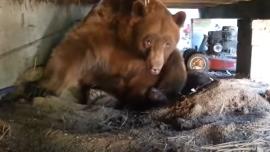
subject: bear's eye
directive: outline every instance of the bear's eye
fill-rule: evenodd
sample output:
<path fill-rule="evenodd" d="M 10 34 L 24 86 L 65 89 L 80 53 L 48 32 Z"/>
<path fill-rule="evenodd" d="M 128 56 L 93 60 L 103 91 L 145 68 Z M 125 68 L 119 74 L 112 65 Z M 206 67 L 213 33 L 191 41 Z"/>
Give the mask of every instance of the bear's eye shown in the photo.
<path fill-rule="evenodd" d="M 150 39 L 146 39 L 144 42 L 144 48 L 150 48 L 152 45 L 152 40 Z"/>
<path fill-rule="evenodd" d="M 167 48 L 171 47 L 171 43 L 167 42 L 165 44 L 166 49 Z"/>

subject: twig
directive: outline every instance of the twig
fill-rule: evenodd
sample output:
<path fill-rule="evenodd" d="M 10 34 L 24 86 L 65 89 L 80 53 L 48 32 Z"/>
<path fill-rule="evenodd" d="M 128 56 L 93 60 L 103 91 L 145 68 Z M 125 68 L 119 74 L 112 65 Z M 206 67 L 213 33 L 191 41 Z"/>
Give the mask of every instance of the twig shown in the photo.
<path fill-rule="evenodd" d="M 122 124 L 121 123 L 120 129 L 125 125 L 128 119 L 128 112 L 126 118 Z"/>
<path fill-rule="evenodd" d="M 221 115 L 223 113 L 225 104 L 224 103 L 223 101 L 222 106 L 220 110 L 219 115 Z"/>
<path fill-rule="evenodd" d="M 11 127 L 7 124 L 5 122 L 1 121 L 0 123 L 2 123 L 2 127 L 1 131 L 2 135 L 0 137 L 0 142 L 9 132 L 10 134 Z"/>

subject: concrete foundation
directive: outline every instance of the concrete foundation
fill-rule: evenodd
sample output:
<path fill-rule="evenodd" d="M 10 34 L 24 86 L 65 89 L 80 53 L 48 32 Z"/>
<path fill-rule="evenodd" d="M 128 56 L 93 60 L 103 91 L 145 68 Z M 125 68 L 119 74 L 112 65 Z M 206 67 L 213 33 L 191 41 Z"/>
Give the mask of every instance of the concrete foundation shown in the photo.
<path fill-rule="evenodd" d="M 59 41 L 67 30 L 77 21 L 82 19 L 90 9 L 90 6 L 57 6 L 51 3 L 32 4 L 28 1 L 21 5 L 17 4 L 12 4 L 7 1 L 0 1 L 0 72 L 0 89 L 12 85 L 24 70 L 34 65 L 35 61 L 39 64 L 44 64 L 52 49 Z"/>

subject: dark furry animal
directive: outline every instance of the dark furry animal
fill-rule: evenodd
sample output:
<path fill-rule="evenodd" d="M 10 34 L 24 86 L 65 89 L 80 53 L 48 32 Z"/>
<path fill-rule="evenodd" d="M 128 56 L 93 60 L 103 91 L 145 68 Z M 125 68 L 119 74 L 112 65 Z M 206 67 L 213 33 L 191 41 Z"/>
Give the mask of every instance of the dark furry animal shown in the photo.
<path fill-rule="evenodd" d="M 187 80 L 185 86 L 182 91 L 182 95 L 186 95 L 187 96 L 193 93 L 192 89 L 194 89 L 194 91 L 199 91 L 208 85 L 215 81 L 215 80 L 211 78 L 209 74 L 205 72 L 189 71 L 188 72 Z"/>

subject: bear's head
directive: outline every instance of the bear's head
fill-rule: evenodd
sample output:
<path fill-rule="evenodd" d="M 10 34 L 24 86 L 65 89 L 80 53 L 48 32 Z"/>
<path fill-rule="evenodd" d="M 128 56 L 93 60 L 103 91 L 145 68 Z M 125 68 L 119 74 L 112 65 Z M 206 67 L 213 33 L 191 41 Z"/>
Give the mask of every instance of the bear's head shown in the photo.
<path fill-rule="evenodd" d="M 179 39 L 180 34 L 179 31 L 180 26 L 184 23 L 186 15 L 184 12 L 179 12 L 172 16 L 164 4 L 158 0 L 134 0 L 132 8 L 132 17 L 135 18 L 136 22 L 133 29 L 133 44 L 135 41 L 135 48 L 145 59 L 147 63 L 150 72 L 154 75 L 158 75 L 160 72 L 163 66 L 166 62 L 168 58 L 175 49 Z"/>

